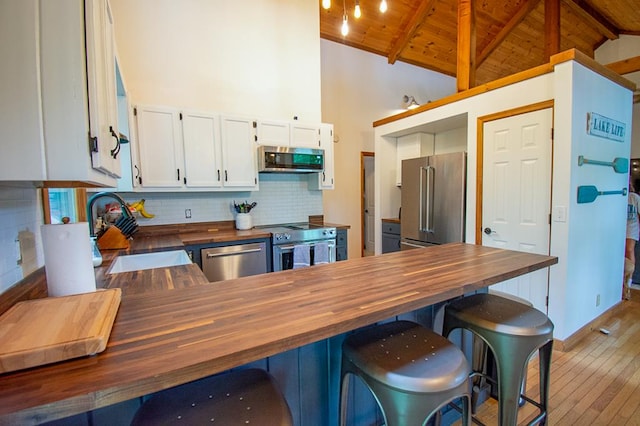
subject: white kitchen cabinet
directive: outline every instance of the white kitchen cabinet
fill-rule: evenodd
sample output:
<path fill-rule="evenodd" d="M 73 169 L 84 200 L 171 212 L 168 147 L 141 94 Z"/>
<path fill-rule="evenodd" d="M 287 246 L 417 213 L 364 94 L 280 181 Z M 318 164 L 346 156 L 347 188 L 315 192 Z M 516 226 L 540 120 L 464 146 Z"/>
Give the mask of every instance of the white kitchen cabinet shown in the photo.
<path fill-rule="evenodd" d="M 182 123 L 184 149 L 184 160 L 185 178 L 184 183 L 187 188 L 218 188 L 222 186 L 222 157 L 219 124 L 219 117 L 213 114 L 193 111 L 184 111 Z"/>
<path fill-rule="evenodd" d="M 253 129 L 253 120 L 248 118 L 236 117 L 222 115 L 220 119 L 221 131 L 222 159 L 222 171 L 223 187 L 235 190 L 258 190 L 257 165 L 257 158 L 255 142 L 254 143 L 255 135 Z"/>
<path fill-rule="evenodd" d="M 182 111 L 176 108 L 157 106 L 139 106 L 135 108 L 136 126 L 137 164 L 133 165 L 133 173 L 138 185 L 136 190 L 140 191 L 257 190 L 257 177 L 256 148 L 254 139 L 253 120 L 219 115 L 214 113 L 194 111 Z M 135 174 L 139 168 L 139 177 Z"/>
<path fill-rule="evenodd" d="M 311 174 L 310 189 L 327 190 L 335 189 L 334 182 L 335 178 L 334 171 L 334 148 L 333 125 L 334 124 L 322 123 L 320 127 L 320 144 L 319 148 L 324 150 L 324 171 L 319 173 Z"/>
<path fill-rule="evenodd" d="M 90 96 L 87 88 L 96 77 L 93 73 L 96 67 L 93 58 L 100 58 L 99 67 L 105 66 L 109 58 L 104 49 L 105 43 L 94 43 L 93 37 L 105 37 L 104 28 L 93 19 L 85 19 L 84 0 L 70 0 L 46 2 L 34 0 L 4 1 L 0 3 L 0 37 L 6 42 L 0 43 L 0 54 L 3 59 L 0 63 L 0 90 L 2 94 L 0 112 L 4 143 L 3 154 L 0 158 L 0 180 L 23 181 L 48 181 L 47 186 L 115 186 L 119 167 L 114 164 L 92 164 L 89 136 L 96 132 L 89 119 L 91 109 L 108 110 L 99 96 Z M 117 146 L 115 139 L 98 135 L 93 146 L 103 149 Z M 105 11 L 109 9 L 106 0 L 87 0 L 87 14 L 95 5 Z M 102 91 L 104 83 L 101 79 L 96 83 Z"/>
<path fill-rule="evenodd" d="M 256 141 L 258 145 L 275 146 L 290 146 L 290 123 L 286 121 L 264 120 L 256 120 Z"/>
<path fill-rule="evenodd" d="M 320 138 L 320 125 L 309 123 L 302 123 L 295 121 L 291 123 L 290 147 L 298 147 L 317 148 L 321 145 Z"/>
<path fill-rule="evenodd" d="M 164 107 L 137 105 L 134 114 L 136 119 L 138 159 L 140 171 L 139 180 L 140 188 L 183 188 L 184 168 L 182 132 L 180 120 L 180 113 L 178 109 Z"/>
<path fill-rule="evenodd" d="M 89 103 L 89 117 L 91 132 L 91 136 L 96 142 L 92 150 L 92 161 L 93 167 L 117 177 L 121 176 L 121 171 L 119 154 L 121 149 L 119 139 L 116 74 L 115 47 L 113 28 L 113 21 L 108 0 L 86 0 L 88 93 L 90 100 L 96 100 Z"/>
<path fill-rule="evenodd" d="M 433 134 L 421 133 L 415 133 L 409 135 L 398 137 L 396 143 L 396 186 L 402 186 L 402 160 L 424 156 L 433 155 L 434 151 L 434 143 L 435 137 Z"/>

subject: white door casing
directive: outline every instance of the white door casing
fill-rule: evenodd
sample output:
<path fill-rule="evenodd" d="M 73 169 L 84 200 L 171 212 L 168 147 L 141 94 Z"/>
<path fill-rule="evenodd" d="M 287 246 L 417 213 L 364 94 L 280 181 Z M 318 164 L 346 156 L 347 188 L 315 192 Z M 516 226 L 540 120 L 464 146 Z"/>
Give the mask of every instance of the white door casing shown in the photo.
<path fill-rule="evenodd" d="M 552 153 L 552 108 L 547 108 L 486 122 L 483 128 L 483 179 L 482 208 L 482 245 L 548 255 L 550 244 L 551 157 Z M 544 269 L 497 284 L 491 288 L 528 300 L 539 310 L 547 313 L 548 271 Z"/>

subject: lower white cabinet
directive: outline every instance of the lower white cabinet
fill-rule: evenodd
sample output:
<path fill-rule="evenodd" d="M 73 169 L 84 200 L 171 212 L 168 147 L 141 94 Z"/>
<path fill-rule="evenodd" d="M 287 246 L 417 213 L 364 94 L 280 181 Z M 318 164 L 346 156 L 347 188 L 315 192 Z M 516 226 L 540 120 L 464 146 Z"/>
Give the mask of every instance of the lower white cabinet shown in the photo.
<path fill-rule="evenodd" d="M 137 191 L 210 190 L 255 190 L 258 186 L 255 142 L 254 141 L 253 120 L 195 111 L 183 111 L 176 108 L 138 105 L 134 110 L 137 132 L 137 140 L 133 142 L 138 148 L 137 162 L 132 165 Z"/>

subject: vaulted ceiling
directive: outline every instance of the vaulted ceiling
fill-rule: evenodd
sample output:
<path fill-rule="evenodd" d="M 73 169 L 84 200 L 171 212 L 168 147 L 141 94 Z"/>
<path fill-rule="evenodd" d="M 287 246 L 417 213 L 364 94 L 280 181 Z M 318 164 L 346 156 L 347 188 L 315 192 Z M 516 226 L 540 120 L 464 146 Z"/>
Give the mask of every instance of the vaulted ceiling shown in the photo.
<path fill-rule="evenodd" d="M 387 57 L 390 64 L 401 61 L 459 78 L 458 49 L 458 3 L 471 4 L 475 12 L 475 56 L 470 64 L 475 73 L 475 81 L 470 86 L 482 84 L 549 62 L 549 52 L 554 53 L 574 48 L 593 58 L 595 50 L 606 41 L 618 38 L 621 34 L 640 35 L 640 0 L 387 0 L 388 9 L 384 14 L 379 11 L 380 0 L 358 0 L 363 15 L 357 20 L 353 15 L 356 0 L 333 0 L 327 11 L 320 4 L 320 37 Z M 640 56 L 618 65 L 620 74 L 640 70 Z M 340 33 L 345 10 L 348 18 L 349 32 L 345 37 Z M 469 26 L 460 33 L 469 37 Z M 560 13 L 552 13 L 553 3 Z"/>

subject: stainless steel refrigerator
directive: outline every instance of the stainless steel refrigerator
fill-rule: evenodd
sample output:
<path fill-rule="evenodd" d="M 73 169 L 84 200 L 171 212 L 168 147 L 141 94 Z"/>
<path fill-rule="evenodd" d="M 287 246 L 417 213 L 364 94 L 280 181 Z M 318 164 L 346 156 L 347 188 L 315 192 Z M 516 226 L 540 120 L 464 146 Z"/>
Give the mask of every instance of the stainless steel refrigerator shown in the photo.
<path fill-rule="evenodd" d="M 465 206 L 466 193 L 466 153 L 460 152 L 402 160 L 401 213 L 401 250 L 423 246 L 453 242 L 462 242 L 464 238 Z"/>

